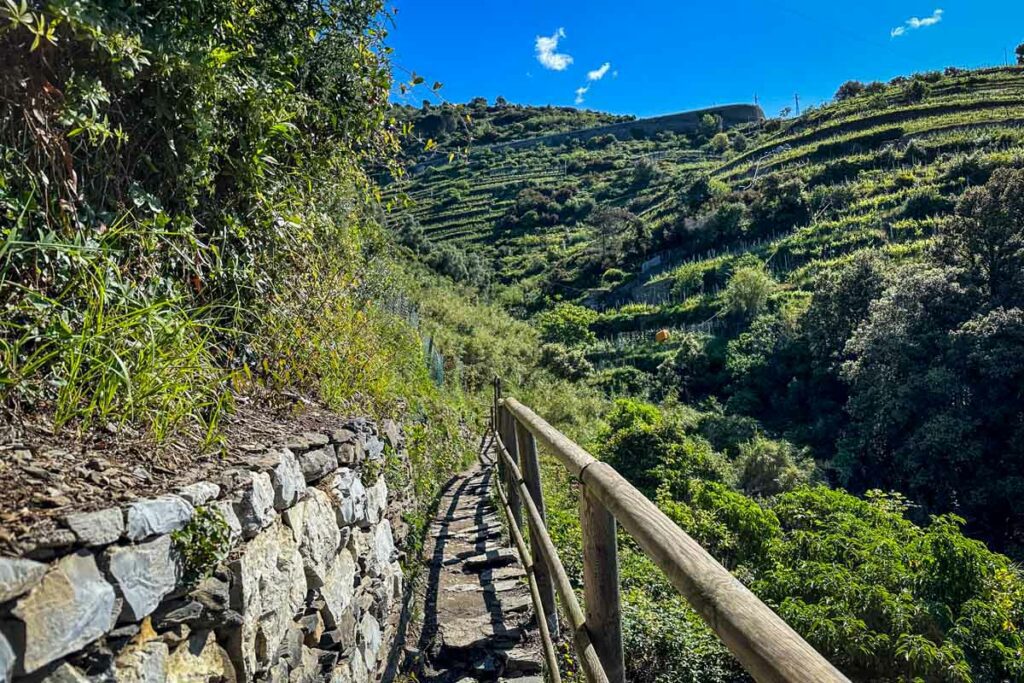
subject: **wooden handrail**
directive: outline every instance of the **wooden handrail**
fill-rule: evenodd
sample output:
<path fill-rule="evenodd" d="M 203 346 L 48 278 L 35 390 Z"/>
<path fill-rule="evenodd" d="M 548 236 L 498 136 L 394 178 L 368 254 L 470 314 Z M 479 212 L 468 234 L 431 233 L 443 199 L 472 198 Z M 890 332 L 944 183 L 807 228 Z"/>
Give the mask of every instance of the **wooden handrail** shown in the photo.
<path fill-rule="evenodd" d="M 755 680 L 766 683 L 849 683 L 848 679 L 647 498 L 610 466 L 598 460 L 515 399 L 507 397 L 498 401 L 500 412 L 505 412 L 526 429 L 580 481 L 588 501 L 584 507 L 598 503 L 631 535 Z M 563 578 L 552 565 L 562 568 L 556 553 L 545 528 L 538 535 L 534 530 L 533 501 L 517 467 L 502 447 L 498 452 L 508 458 L 506 464 L 520 483 L 521 497 L 529 513 L 531 532 L 541 543 L 545 561 L 555 577 L 560 597 L 565 601 Z M 608 628 L 621 629 L 621 624 L 585 624 L 596 633 Z M 617 609 L 600 612 L 603 619 L 620 619 Z M 616 572 L 585 571 L 585 576 L 618 576 Z M 602 652 L 600 658 L 614 660 L 615 652 Z M 590 557 L 600 561 L 602 552 L 589 552 Z M 618 672 L 612 683 L 624 680 Z M 605 641 L 603 649 L 613 647 Z M 617 650 L 621 659 L 621 641 Z M 589 595 L 593 587 L 585 587 Z"/>
<path fill-rule="evenodd" d="M 586 622 L 585 616 L 573 589 L 567 573 L 558 555 L 557 551 L 518 467 L 499 436 L 495 436 L 497 452 L 511 472 L 514 485 L 519 489 L 526 509 L 531 535 L 531 543 L 536 543 L 549 570 L 573 630 L 573 637 L 582 668 L 590 683 L 610 683 L 594 647 Z"/>

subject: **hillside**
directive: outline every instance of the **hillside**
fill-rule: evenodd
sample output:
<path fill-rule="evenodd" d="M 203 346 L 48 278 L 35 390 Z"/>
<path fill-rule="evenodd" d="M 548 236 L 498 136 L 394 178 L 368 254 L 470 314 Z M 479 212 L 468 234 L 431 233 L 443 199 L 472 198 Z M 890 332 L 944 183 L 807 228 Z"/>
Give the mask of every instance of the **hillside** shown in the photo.
<path fill-rule="evenodd" d="M 553 144 L 460 147 L 385 188 L 391 229 L 413 256 L 533 326 L 540 338 L 539 366 L 611 401 L 585 443 L 654 499 L 678 523 L 739 575 L 837 665 L 858 680 L 904 680 L 893 673 L 946 681 L 934 668 L 953 661 L 973 680 L 1009 680 L 1018 677 L 960 640 L 974 619 L 959 598 L 936 607 L 927 574 L 947 562 L 935 554 L 939 536 L 980 563 L 966 592 L 982 599 L 1005 561 L 969 536 L 1019 560 L 1024 536 L 1024 507 L 1020 506 L 1024 401 L 1015 387 L 1024 379 L 1021 277 L 1024 272 L 1024 68 L 921 73 L 884 84 L 845 83 L 833 101 L 797 116 L 732 126 L 708 115 L 697 131 L 592 137 L 558 135 Z M 721 658 L 696 656 L 703 638 L 686 611 L 634 594 L 628 603 L 635 619 L 626 639 L 638 646 L 658 642 L 648 661 L 634 663 L 630 680 L 661 681 L 665 671 L 731 681 L 734 674 Z M 668 600 L 639 565 L 627 580 Z M 906 652 L 926 642 L 938 647 L 905 668 Z M 906 551 L 883 569 L 872 558 L 897 546 Z M 571 424 L 582 405 L 555 408 Z M 580 533 L 570 524 L 562 532 L 571 548 Z M 906 609 L 915 615 L 909 622 L 884 617 Z M 1019 652 L 1016 636 L 1000 645 Z"/>

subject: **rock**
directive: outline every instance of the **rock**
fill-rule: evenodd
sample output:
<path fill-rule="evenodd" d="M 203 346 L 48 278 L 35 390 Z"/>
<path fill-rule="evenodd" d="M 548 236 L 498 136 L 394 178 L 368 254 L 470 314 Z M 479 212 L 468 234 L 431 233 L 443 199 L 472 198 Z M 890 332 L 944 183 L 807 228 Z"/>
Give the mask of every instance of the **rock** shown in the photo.
<path fill-rule="evenodd" d="M 323 611 L 324 620 L 329 628 L 337 628 L 342 624 L 345 613 L 352 603 L 355 593 L 356 562 L 352 554 L 348 549 L 344 549 L 336 557 L 332 563 L 325 577 L 324 583 L 320 590 L 325 603 Z"/>
<path fill-rule="evenodd" d="M 324 634 L 325 630 L 325 626 L 322 615 L 318 611 L 311 614 L 306 615 L 299 619 L 297 623 L 303 633 L 303 640 L 306 645 L 310 647 L 318 646 Z"/>
<path fill-rule="evenodd" d="M 142 643 L 134 643 L 130 645 L 115 658 L 114 665 L 114 682 L 119 683 L 165 683 L 168 679 L 168 668 L 169 660 L 167 644 L 156 638 Z"/>
<path fill-rule="evenodd" d="M 241 557 L 232 563 L 231 606 L 241 614 L 242 623 L 238 629 L 233 629 L 228 644 L 228 651 L 241 677 L 249 681 L 266 665 L 277 651 L 293 620 L 304 605 L 307 588 L 303 561 L 291 531 L 278 519 L 244 546 Z"/>
<path fill-rule="evenodd" d="M 114 579 L 125 601 L 122 617 L 123 621 L 139 621 L 154 611 L 164 597 L 175 588 L 180 577 L 177 553 L 168 534 L 146 543 L 132 546 L 122 546 L 111 548 L 106 553 L 110 574 Z"/>
<path fill-rule="evenodd" d="M 161 604 L 152 615 L 152 625 L 161 632 L 181 626 L 209 626 L 213 625 L 210 620 L 203 605 L 194 599 Z"/>
<path fill-rule="evenodd" d="M 198 632 L 191 635 L 188 641 L 178 646 L 170 656 L 167 665 L 167 681 L 179 683 L 212 683 L 218 681 L 225 683 L 233 683 L 236 679 L 234 668 L 225 650 L 218 645 L 213 632 Z"/>
<path fill-rule="evenodd" d="M 334 508 L 328 495 L 317 489 L 310 489 L 308 499 L 304 501 L 304 523 L 299 549 L 305 562 L 306 577 L 311 587 L 318 588 L 324 584 L 328 570 L 339 549 L 341 540 Z"/>
<path fill-rule="evenodd" d="M 114 589 L 100 574 L 94 557 L 85 550 L 65 557 L 54 564 L 38 584 L 25 596 L 19 599 L 12 613 L 21 623 L 17 626 L 21 637 L 13 641 L 24 647 L 22 666 L 25 673 L 30 673 L 94 641 L 113 627 L 116 618 L 115 609 L 116 601 Z"/>
<path fill-rule="evenodd" d="M 341 469 L 331 482 L 331 488 L 338 500 L 337 515 L 339 526 L 346 526 L 356 524 L 360 526 L 367 526 L 366 507 L 366 491 L 356 471 L 346 467 Z"/>
<path fill-rule="evenodd" d="M 333 430 L 329 434 L 330 442 L 337 445 L 357 442 L 358 437 L 357 432 L 351 429 L 345 427 Z"/>
<path fill-rule="evenodd" d="M 338 469 L 338 460 L 333 446 L 327 445 L 321 448 L 298 454 L 297 459 L 306 482 L 312 483 L 321 479 Z"/>
<path fill-rule="evenodd" d="M 538 654 L 522 648 L 518 647 L 510 650 L 504 653 L 504 673 L 509 674 L 527 675 L 540 674 L 542 671 L 542 665 Z"/>
<path fill-rule="evenodd" d="M 73 547 L 78 542 L 74 532 L 68 529 L 56 528 L 35 532 L 21 541 L 24 553 L 29 558 L 39 560 L 49 560 L 62 554 Z"/>
<path fill-rule="evenodd" d="M 294 435 L 287 440 L 285 446 L 293 452 L 303 452 L 320 447 L 328 445 L 329 439 L 327 434 L 315 432 L 305 432 L 299 435 Z"/>
<path fill-rule="evenodd" d="M 367 560 L 367 572 L 374 577 L 381 576 L 386 573 L 397 556 L 397 550 L 394 544 L 390 523 L 386 520 L 377 525 L 373 535 L 371 550 L 371 555 Z"/>
<path fill-rule="evenodd" d="M 212 612 L 218 612 L 228 609 L 230 605 L 230 587 L 228 583 L 215 576 L 211 576 L 202 580 L 189 594 L 191 598 L 202 604 L 204 608 Z"/>
<path fill-rule="evenodd" d="M 271 480 L 274 492 L 274 506 L 279 510 L 291 507 L 301 498 L 305 495 L 306 485 L 304 474 L 295 456 L 289 449 L 285 448 L 277 453 L 278 462 L 270 472 Z"/>
<path fill-rule="evenodd" d="M 371 672 L 375 671 L 379 652 L 380 652 L 382 642 L 380 625 L 376 619 L 370 614 L 364 614 L 359 626 L 359 641 L 360 649 L 363 654 L 367 670 Z"/>
<path fill-rule="evenodd" d="M 330 683 L 353 683 L 353 679 L 350 667 L 348 661 L 341 661 L 331 672 Z"/>
<path fill-rule="evenodd" d="M 371 461 L 383 460 L 384 443 L 380 438 L 373 436 L 368 436 L 365 441 L 365 446 L 366 458 Z"/>
<path fill-rule="evenodd" d="M 43 679 L 41 683 L 88 683 L 89 679 L 86 675 L 67 662 L 63 662 Z"/>
<path fill-rule="evenodd" d="M 276 659 L 283 659 L 288 661 L 290 666 L 294 666 L 302 661 L 303 646 L 304 634 L 301 629 L 297 624 L 291 623 L 278 649 Z"/>
<path fill-rule="evenodd" d="M 354 465 L 363 461 L 365 454 L 361 443 L 357 442 L 339 444 L 336 448 L 337 458 L 339 465 Z"/>
<path fill-rule="evenodd" d="M 274 505 L 274 491 L 270 475 L 264 472 L 249 472 L 250 485 L 242 491 L 240 498 L 235 504 L 234 508 L 240 522 L 243 538 L 251 538 L 272 523 L 276 516 Z"/>
<path fill-rule="evenodd" d="M 184 527 L 190 520 L 194 512 L 194 507 L 179 496 L 173 495 L 167 495 L 152 499 L 147 499 L 134 502 L 129 506 L 127 514 L 127 539 L 134 541 L 139 541 L 154 535 L 166 534 Z"/>
<path fill-rule="evenodd" d="M 515 563 L 519 560 L 516 552 L 510 548 L 503 548 L 496 550 L 479 554 L 468 558 L 463 561 L 463 567 L 465 571 L 476 571 L 507 566 Z"/>
<path fill-rule="evenodd" d="M 230 540 L 232 544 L 240 538 L 243 532 L 241 523 L 231 501 L 227 500 L 216 500 L 209 506 L 221 515 L 228 527 Z"/>
<path fill-rule="evenodd" d="M 179 489 L 178 494 L 189 503 L 194 506 L 202 506 L 209 502 L 218 498 L 221 492 L 221 487 L 217 484 L 206 481 L 200 481 Z"/>
<path fill-rule="evenodd" d="M 91 547 L 107 545 L 118 540 L 125 531 L 124 512 L 119 508 L 110 508 L 94 512 L 73 514 L 66 517 L 66 522 L 71 531 L 75 533 L 80 543 Z"/>
<path fill-rule="evenodd" d="M 10 681 L 12 677 L 16 661 L 16 655 L 12 646 L 3 633 L 0 631 L 0 681 Z"/>
<path fill-rule="evenodd" d="M 6 602 L 25 593 L 37 583 L 45 574 L 48 568 L 47 564 L 25 559 L 6 557 L 0 557 L 0 603 Z"/>
<path fill-rule="evenodd" d="M 383 434 L 386 444 L 395 452 L 400 450 L 404 441 L 400 427 L 397 422 L 391 419 L 384 419 L 381 424 L 381 433 Z"/>
<path fill-rule="evenodd" d="M 366 489 L 367 502 L 366 503 L 366 514 L 368 523 L 372 525 L 375 524 L 381 520 L 387 508 L 388 490 L 384 476 L 379 476 L 374 485 Z"/>

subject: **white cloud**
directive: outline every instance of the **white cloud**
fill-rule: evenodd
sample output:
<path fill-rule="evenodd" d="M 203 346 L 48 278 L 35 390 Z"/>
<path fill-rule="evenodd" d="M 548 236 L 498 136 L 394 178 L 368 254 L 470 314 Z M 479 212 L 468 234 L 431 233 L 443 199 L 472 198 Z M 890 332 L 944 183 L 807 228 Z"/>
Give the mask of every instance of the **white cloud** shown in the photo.
<path fill-rule="evenodd" d="M 541 36 L 536 36 L 535 45 L 536 56 L 538 60 L 545 68 L 557 71 L 564 70 L 573 63 L 573 59 L 570 55 L 556 52 L 558 45 L 560 39 L 566 36 L 564 28 L 559 28 L 554 34 L 549 37 Z"/>
<path fill-rule="evenodd" d="M 598 68 L 587 72 L 586 76 L 587 80 L 586 84 L 576 89 L 574 101 L 576 105 L 580 105 L 584 103 L 584 96 L 590 89 L 593 84 L 603 78 L 608 72 L 611 67 L 610 62 L 605 62 Z M 613 77 L 617 76 L 617 72 L 613 72 Z"/>
<path fill-rule="evenodd" d="M 890 32 L 890 36 L 894 38 L 904 35 L 908 29 L 917 29 L 932 26 L 940 22 L 944 13 L 943 9 L 935 9 L 931 16 L 922 18 L 914 17 L 909 18 L 903 25 L 893 28 Z"/>
<path fill-rule="evenodd" d="M 605 62 L 598 69 L 587 72 L 587 77 L 588 81 L 596 81 L 602 79 L 608 71 L 611 66 L 609 62 Z"/>

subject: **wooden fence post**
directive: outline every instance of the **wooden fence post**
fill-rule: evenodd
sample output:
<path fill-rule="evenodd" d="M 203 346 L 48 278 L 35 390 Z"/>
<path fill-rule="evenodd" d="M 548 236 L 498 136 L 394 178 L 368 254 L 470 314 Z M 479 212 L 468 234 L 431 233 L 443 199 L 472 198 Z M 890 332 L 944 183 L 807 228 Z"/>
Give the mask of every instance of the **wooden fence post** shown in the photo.
<path fill-rule="evenodd" d="M 546 527 L 546 515 L 541 484 L 541 476 L 536 441 L 533 435 L 513 417 L 520 466 L 527 489 Z M 559 630 L 555 597 L 555 590 L 548 566 L 545 562 L 538 543 L 532 538 L 530 547 L 536 581 L 552 637 L 558 638 Z"/>
<path fill-rule="evenodd" d="M 598 656 L 608 677 L 609 683 L 625 683 L 624 660 L 622 636 L 619 571 L 616 536 L 616 519 L 602 504 L 581 486 L 580 503 L 580 515 L 583 540 L 583 559 L 586 624 Z"/>
<path fill-rule="evenodd" d="M 501 405 L 499 423 L 501 427 L 501 439 L 512 461 L 517 463 L 518 459 L 514 425 L 516 420 L 505 407 Z M 518 485 L 510 468 L 505 467 L 505 484 L 508 491 L 509 504 L 516 524 L 521 528 L 523 527 L 522 504 Z"/>

